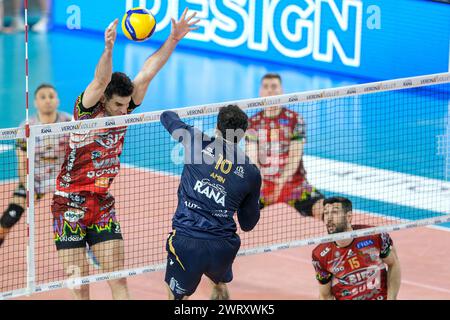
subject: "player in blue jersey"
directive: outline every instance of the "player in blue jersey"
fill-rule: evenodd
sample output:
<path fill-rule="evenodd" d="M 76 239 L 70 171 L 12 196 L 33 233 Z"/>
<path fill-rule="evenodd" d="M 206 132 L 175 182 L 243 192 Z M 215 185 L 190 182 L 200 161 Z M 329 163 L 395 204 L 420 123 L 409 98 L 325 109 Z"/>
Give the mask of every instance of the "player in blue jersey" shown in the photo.
<path fill-rule="evenodd" d="M 185 149 L 185 161 L 178 193 L 178 206 L 173 218 L 172 231 L 167 241 L 166 248 L 168 255 L 165 279 L 169 289 L 169 299 L 186 299 L 194 293 L 203 275 L 207 276 L 212 282 L 213 288 L 211 299 L 229 299 L 226 283 L 233 281 L 232 265 L 240 247 L 240 239 L 237 233 L 237 227 L 233 217 L 236 212 L 240 226 L 243 231 L 250 231 L 255 227 L 260 218 L 259 202 L 261 179 L 259 170 L 238 146 L 248 126 L 248 116 L 236 105 L 230 105 L 220 109 L 217 120 L 216 137 L 210 137 L 199 130 L 181 121 L 176 113 L 169 111 L 162 113 L 161 122 L 172 137 L 182 143 Z"/>

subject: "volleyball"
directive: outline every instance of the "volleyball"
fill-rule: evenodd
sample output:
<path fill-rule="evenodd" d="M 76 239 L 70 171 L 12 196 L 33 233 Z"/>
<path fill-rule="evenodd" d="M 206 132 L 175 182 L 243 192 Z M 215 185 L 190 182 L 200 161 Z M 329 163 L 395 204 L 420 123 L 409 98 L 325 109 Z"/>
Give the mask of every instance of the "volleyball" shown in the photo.
<path fill-rule="evenodd" d="M 155 18 L 151 12 L 145 8 L 140 7 L 136 7 L 131 9 L 127 11 L 122 20 L 122 28 L 123 32 L 128 39 L 135 41 L 144 41 L 151 37 L 156 27 L 156 22 Z"/>

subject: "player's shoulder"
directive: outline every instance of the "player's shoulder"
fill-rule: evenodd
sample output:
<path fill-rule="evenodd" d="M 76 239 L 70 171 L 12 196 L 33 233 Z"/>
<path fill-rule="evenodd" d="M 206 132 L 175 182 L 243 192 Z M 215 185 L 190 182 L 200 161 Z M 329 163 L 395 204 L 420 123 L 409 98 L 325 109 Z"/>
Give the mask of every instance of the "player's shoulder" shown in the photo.
<path fill-rule="evenodd" d="M 330 255 L 330 253 L 332 250 L 334 246 L 334 243 L 330 242 L 328 243 L 323 243 L 318 245 L 314 248 L 312 252 L 312 256 L 317 259 L 323 259 Z"/>

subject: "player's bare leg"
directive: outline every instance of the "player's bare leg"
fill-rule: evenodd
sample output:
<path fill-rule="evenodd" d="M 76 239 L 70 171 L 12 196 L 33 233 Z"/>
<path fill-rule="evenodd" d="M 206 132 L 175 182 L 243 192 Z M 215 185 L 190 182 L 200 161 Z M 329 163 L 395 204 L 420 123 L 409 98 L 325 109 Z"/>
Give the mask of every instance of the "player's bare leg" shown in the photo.
<path fill-rule="evenodd" d="M 210 281 L 212 285 L 212 294 L 211 292 L 210 300 L 229 300 L 230 298 L 227 286 L 225 283 L 220 283 L 216 284 L 212 281 Z"/>
<path fill-rule="evenodd" d="M 101 267 L 103 272 L 112 272 L 122 270 L 124 267 L 124 247 L 123 240 L 111 240 L 109 241 L 102 242 L 92 246 L 92 249 Z M 120 278 L 122 279 L 109 280 L 108 283 L 111 289 L 113 300 L 129 300 L 130 298 L 126 278 Z"/>
<path fill-rule="evenodd" d="M 75 278 L 87 276 L 89 272 L 89 267 L 85 257 L 85 248 L 76 248 L 74 249 L 64 249 L 58 250 L 58 253 L 60 260 L 63 264 L 64 270 L 67 277 L 71 278 Z M 81 286 L 71 289 L 71 291 L 75 299 L 80 300 L 90 300 L 89 285 L 81 285 Z"/>

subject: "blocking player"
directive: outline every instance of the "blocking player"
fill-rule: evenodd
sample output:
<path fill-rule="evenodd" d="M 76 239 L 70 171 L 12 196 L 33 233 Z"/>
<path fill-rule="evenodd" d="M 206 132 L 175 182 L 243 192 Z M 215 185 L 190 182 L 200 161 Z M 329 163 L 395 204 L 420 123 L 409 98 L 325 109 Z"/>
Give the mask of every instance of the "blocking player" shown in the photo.
<path fill-rule="evenodd" d="M 277 203 L 286 203 L 293 207 L 303 216 L 313 216 L 321 220 L 323 196 L 316 188 L 308 183 L 303 162 L 303 151 L 306 140 L 305 122 L 299 114 L 283 106 L 271 106 L 256 114 L 249 119 L 249 129 L 247 133 L 247 151 L 251 159 L 260 168 L 263 180 L 260 203 L 261 208 Z M 260 97 L 267 97 L 283 94 L 281 75 L 270 73 L 263 76 L 260 87 Z"/>
<path fill-rule="evenodd" d="M 167 111 L 161 115 L 161 122 L 172 136 L 183 143 L 185 150 L 185 162 L 178 193 L 178 206 L 173 218 L 172 231 L 167 241 L 166 249 L 168 253 L 165 279 L 169 293 L 169 299 L 186 299 L 195 292 L 203 274 L 211 280 L 213 288 L 211 299 L 220 300 L 230 299 L 226 284 L 233 280 L 232 265 L 240 246 L 240 238 L 236 232 L 237 228 L 233 218 L 235 211 L 242 231 L 251 231 L 259 220 L 260 214 L 258 201 L 260 193 L 261 177 L 259 171 L 237 144 L 245 134 L 248 124 L 248 117 L 238 106 L 230 105 L 220 109 L 217 119 L 216 137 L 210 138 L 199 130 L 182 122 L 176 113 Z"/>
<path fill-rule="evenodd" d="M 54 222 L 55 244 L 67 276 L 87 276 L 88 266 L 84 255 L 86 243 L 89 245 L 104 272 L 118 271 L 124 267 L 124 247 L 119 223 L 116 218 L 114 197 L 109 193 L 110 186 L 120 169 L 120 161 L 126 128 L 118 128 L 71 133 L 69 149 L 57 180 L 56 191 L 53 198 L 52 211 Z M 164 65 L 180 41 L 189 32 L 196 29 L 195 25 L 199 20 L 193 20 L 195 13 L 187 17 L 188 10 L 185 9 L 179 21 L 172 20 L 172 29 L 171 33 L 161 48 L 146 60 L 143 67 L 133 81 L 125 74 L 118 72 L 112 73 L 113 49 L 117 34 L 117 19 L 105 30 L 105 48 L 96 69 L 94 79 L 76 101 L 74 111 L 74 120 L 81 120 L 102 117 L 126 115 L 130 113 L 141 104 L 151 81 Z M 126 279 L 108 280 L 113 299 L 130 299 Z M 84 285 L 72 290 L 76 299 L 89 299 L 89 285 Z"/>
<path fill-rule="evenodd" d="M 36 199 L 42 199 L 46 193 L 54 192 L 55 188 L 55 180 L 64 158 L 65 151 L 68 141 L 68 136 L 38 138 L 36 139 L 35 160 L 35 189 Z M 26 140 L 18 140 L 16 153 L 18 158 L 18 168 L 19 182 L 14 192 L 10 203 L 0 219 L 0 247 L 14 225 L 18 223 L 25 210 L 26 204 L 26 161 L 27 157 Z M 56 89 L 51 84 L 42 84 L 35 90 L 34 97 L 34 102 L 37 112 L 35 116 L 30 117 L 29 122 L 30 125 L 50 124 L 60 122 L 71 121 L 71 115 L 58 111 L 59 101 Z M 21 126 L 26 125 L 23 122 Z"/>
<path fill-rule="evenodd" d="M 319 285 L 319 299 L 354 300 L 396 300 L 401 281 L 401 272 L 399 260 L 391 238 L 387 232 L 375 235 L 361 237 L 322 244 L 316 247 L 312 253 L 312 259 Z M 329 234 L 350 231 L 369 227 L 352 225 L 352 202 L 346 198 L 338 197 L 333 197 L 324 200 L 324 220 Z"/>

